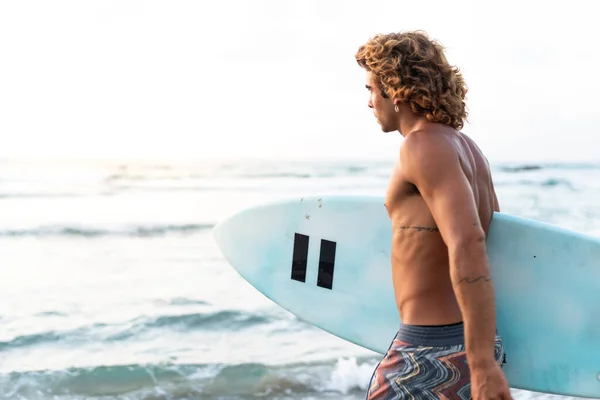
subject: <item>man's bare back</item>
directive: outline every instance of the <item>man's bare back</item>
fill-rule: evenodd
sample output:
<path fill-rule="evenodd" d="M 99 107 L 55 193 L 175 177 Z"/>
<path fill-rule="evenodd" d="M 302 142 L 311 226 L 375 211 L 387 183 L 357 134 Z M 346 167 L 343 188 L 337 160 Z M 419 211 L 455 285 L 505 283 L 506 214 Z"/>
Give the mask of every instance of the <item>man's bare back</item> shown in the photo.
<path fill-rule="evenodd" d="M 445 325 L 461 322 L 463 319 L 450 277 L 448 250 L 433 217 L 419 191 L 403 172 L 401 155 L 389 183 L 385 204 L 392 223 L 393 232 L 392 251 L 392 274 L 398 308 L 404 323 L 415 325 Z M 486 234 L 494 211 L 499 211 L 498 203 L 491 178 L 488 162 L 472 139 L 450 128 L 438 125 L 430 125 L 429 129 L 411 134 L 426 136 L 428 141 L 443 141 L 454 148 L 465 176 L 472 188 L 481 224 Z"/>

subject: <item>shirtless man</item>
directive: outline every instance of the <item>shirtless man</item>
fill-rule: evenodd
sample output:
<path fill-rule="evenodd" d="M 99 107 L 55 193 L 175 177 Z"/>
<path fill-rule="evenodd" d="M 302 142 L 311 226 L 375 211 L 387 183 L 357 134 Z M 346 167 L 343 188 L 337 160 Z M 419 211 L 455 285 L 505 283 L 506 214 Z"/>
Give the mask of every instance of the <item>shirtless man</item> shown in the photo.
<path fill-rule="evenodd" d="M 391 262 L 395 296 L 402 323 L 386 354 L 375 369 L 367 394 L 367 399 L 470 399 L 481 400 L 512 399 L 509 387 L 501 368 L 504 361 L 504 351 L 501 339 L 497 334 L 493 286 L 486 251 L 486 237 L 494 210 L 499 210 L 488 162 L 474 141 L 460 132 L 467 114 L 464 100 L 467 89 L 458 69 L 448 64 L 441 45 L 429 39 L 425 33 L 418 31 L 376 36 L 360 47 L 355 56 L 358 64 L 366 70 L 370 98 L 368 104 L 384 132 L 399 131 L 404 138 L 399 154 L 399 160 L 390 180 L 385 203 L 393 229 Z"/>

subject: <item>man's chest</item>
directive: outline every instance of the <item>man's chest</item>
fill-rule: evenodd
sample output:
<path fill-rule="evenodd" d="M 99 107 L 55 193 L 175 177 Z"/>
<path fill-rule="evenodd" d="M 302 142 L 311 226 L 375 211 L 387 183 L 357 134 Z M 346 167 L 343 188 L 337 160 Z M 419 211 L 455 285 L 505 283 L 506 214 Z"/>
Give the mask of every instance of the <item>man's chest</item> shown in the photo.
<path fill-rule="evenodd" d="M 398 163 L 391 174 L 386 191 L 385 202 L 386 209 L 390 213 L 399 208 L 409 199 L 416 197 L 421 197 L 417 187 L 412 183 L 407 180 L 404 174 L 400 163 Z"/>

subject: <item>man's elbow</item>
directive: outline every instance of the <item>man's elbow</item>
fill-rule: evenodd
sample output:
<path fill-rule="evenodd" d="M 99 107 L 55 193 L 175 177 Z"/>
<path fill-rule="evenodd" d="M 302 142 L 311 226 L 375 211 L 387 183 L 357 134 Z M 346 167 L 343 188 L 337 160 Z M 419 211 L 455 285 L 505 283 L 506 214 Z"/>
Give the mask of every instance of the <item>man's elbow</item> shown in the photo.
<path fill-rule="evenodd" d="M 484 234 L 465 237 L 452 243 L 449 247 L 450 275 L 452 282 L 455 284 L 462 282 L 489 276 L 489 269 L 486 246 L 486 238 Z"/>
<path fill-rule="evenodd" d="M 486 236 L 483 230 L 475 230 L 469 233 L 458 236 L 448 244 L 449 255 L 453 259 L 458 260 L 466 258 L 472 259 L 473 257 L 486 256 Z"/>

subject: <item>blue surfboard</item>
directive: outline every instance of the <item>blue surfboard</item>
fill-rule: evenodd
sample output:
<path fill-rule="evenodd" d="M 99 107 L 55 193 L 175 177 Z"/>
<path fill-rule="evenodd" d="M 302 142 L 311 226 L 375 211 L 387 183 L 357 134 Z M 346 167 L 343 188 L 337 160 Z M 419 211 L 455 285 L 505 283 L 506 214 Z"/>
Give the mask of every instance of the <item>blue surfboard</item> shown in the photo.
<path fill-rule="evenodd" d="M 278 200 L 242 210 L 220 221 L 214 228 L 214 237 L 225 258 L 240 275 L 264 295 L 305 321 L 341 338 L 379 353 L 385 353 L 401 322 L 395 303 L 390 268 L 391 225 L 382 197 L 329 195 Z M 532 220 L 495 212 L 487 243 L 496 296 L 498 330 L 505 343 L 507 358 L 504 368 L 510 387 L 554 394 L 600 398 L 600 239 Z"/>

